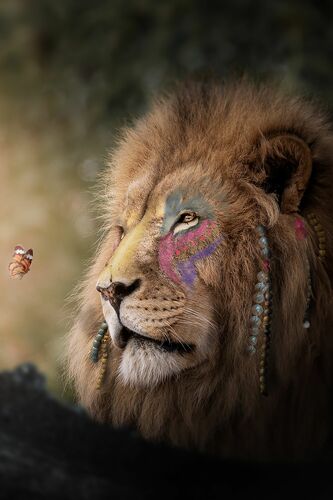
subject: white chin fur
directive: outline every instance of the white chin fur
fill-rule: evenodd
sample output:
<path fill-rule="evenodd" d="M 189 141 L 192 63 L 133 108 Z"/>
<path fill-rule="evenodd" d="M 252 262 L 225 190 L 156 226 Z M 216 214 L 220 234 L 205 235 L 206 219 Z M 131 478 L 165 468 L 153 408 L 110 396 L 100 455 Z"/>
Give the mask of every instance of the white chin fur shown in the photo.
<path fill-rule="evenodd" d="M 129 341 L 123 352 L 118 371 L 118 375 L 124 384 L 134 386 L 155 386 L 170 377 L 182 371 L 185 367 L 185 360 L 180 354 L 165 352 L 153 346 L 143 346 L 137 345 L 135 339 Z"/>
<path fill-rule="evenodd" d="M 115 310 L 111 305 L 109 301 L 105 301 L 101 296 L 101 300 L 104 318 L 107 323 L 109 332 L 113 342 L 117 345 L 119 344 L 120 334 L 122 328 Z"/>

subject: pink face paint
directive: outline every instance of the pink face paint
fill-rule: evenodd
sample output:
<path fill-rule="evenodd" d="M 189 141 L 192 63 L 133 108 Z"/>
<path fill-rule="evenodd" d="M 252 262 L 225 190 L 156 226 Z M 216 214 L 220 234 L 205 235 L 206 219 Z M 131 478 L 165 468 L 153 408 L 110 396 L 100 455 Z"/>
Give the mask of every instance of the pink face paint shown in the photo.
<path fill-rule="evenodd" d="M 162 270 L 170 279 L 176 283 L 184 282 L 187 286 L 192 286 L 195 280 L 197 274 L 195 264 L 199 260 L 206 258 L 214 252 L 222 239 L 218 234 L 218 229 L 215 221 L 206 220 L 201 223 L 199 227 L 187 233 L 173 235 L 171 232 L 161 239 L 159 246 L 159 263 Z"/>
<path fill-rule="evenodd" d="M 159 265 L 162 270 L 170 279 L 176 283 L 180 283 L 180 278 L 174 270 L 173 267 L 173 260 L 175 252 L 175 247 L 172 233 L 168 233 L 165 237 L 161 239 L 159 246 Z"/>
<path fill-rule="evenodd" d="M 295 229 L 296 238 L 300 240 L 306 239 L 307 233 L 305 225 L 304 220 L 298 217 L 296 217 L 294 225 Z"/>

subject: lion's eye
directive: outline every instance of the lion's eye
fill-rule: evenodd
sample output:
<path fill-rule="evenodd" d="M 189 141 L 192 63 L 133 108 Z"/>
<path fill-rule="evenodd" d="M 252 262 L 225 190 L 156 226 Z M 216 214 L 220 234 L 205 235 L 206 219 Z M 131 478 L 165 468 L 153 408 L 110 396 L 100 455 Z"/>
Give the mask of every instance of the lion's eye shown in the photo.
<path fill-rule="evenodd" d="M 122 226 L 118 225 L 116 226 L 115 227 L 115 228 L 117 232 L 117 240 L 120 242 L 123 238 L 125 234 L 124 228 Z"/>
<path fill-rule="evenodd" d="M 174 227 L 174 229 L 173 233 L 176 234 L 181 231 L 185 230 L 198 224 L 199 220 L 199 218 L 195 212 L 183 212 L 179 217 Z"/>

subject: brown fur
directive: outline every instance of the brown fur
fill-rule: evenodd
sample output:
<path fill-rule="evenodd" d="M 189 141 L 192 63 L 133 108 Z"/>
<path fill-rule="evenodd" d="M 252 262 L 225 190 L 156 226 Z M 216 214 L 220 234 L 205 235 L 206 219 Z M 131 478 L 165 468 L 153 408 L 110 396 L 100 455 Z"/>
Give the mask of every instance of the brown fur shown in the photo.
<path fill-rule="evenodd" d="M 329 434 L 329 395 L 332 390 L 333 311 L 331 297 L 333 236 L 333 137 L 326 119 L 318 107 L 297 97 L 288 96 L 266 85 L 259 87 L 243 82 L 222 87 L 216 84 L 189 84 L 154 105 L 152 111 L 124 132 L 103 179 L 104 193 L 102 197 L 107 224 L 106 234 L 98 250 L 79 299 L 79 314 L 69 339 L 69 373 L 73 380 L 80 400 L 95 419 L 119 426 L 135 426 L 147 438 L 218 453 L 225 456 L 259 457 L 300 456 L 322 447 Z M 157 192 L 180 183 L 198 185 L 202 193 L 209 198 L 217 211 L 219 224 L 225 235 L 225 242 L 215 257 L 199 265 L 200 281 L 194 293 L 206 298 L 213 312 L 198 306 L 201 316 L 209 315 L 217 326 L 211 333 L 213 352 L 207 359 L 154 387 L 125 387 L 115 374 L 122 354 L 113 348 L 105 382 L 100 394 L 95 389 L 98 369 L 89 359 L 92 340 L 103 318 L 99 297 L 95 287 L 99 275 L 113 253 L 114 225 L 121 224 L 120 217 L 124 212 L 134 228 Z M 258 247 L 255 227 L 260 223 L 267 227 L 272 253 L 273 319 L 270 363 L 269 397 L 259 395 L 259 358 L 245 355 L 254 286 L 258 269 Z M 295 238 L 294 222 L 297 209 L 302 216 L 313 211 L 326 229 L 327 255 L 323 264 L 316 258 L 317 242 L 314 231 L 308 226 L 308 236 L 303 242 Z M 310 331 L 302 328 L 306 299 L 306 254 L 309 260 L 313 277 L 313 295 Z M 151 287 L 162 280 L 156 269 L 156 253 L 150 252 L 154 273 L 146 277 Z M 130 183 L 144 176 L 144 181 L 128 201 L 127 192 Z M 221 193 L 225 203 L 218 204 L 215 193 Z M 190 181 L 183 172 L 192 173 Z M 203 178 L 210 181 L 200 187 Z"/>

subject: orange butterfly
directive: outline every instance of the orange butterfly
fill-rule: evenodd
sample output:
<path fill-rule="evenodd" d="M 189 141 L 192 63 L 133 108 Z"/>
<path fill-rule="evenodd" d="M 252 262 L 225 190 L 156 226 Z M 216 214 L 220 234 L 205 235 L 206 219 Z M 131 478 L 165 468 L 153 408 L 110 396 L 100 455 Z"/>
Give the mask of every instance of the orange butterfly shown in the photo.
<path fill-rule="evenodd" d="M 16 245 L 14 250 L 13 257 L 8 267 L 11 278 L 17 279 L 21 279 L 29 270 L 32 262 L 33 256 L 33 252 L 32 248 L 26 251 L 21 245 Z"/>

